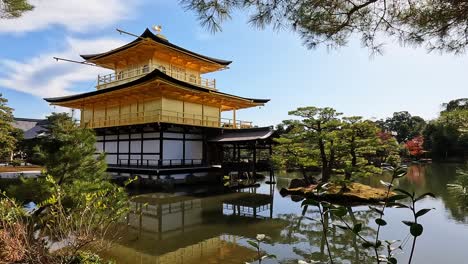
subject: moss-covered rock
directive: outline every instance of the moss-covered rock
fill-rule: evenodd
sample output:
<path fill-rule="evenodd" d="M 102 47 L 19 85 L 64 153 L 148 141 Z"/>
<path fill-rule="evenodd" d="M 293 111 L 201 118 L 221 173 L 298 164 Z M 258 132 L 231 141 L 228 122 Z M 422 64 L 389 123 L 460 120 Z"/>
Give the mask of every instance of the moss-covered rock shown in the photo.
<path fill-rule="evenodd" d="M 288 188 L 284 188 L 280 190 L 282 196 L 293 195 L 300 196 L 306 198 L 313 198 L 319 200 L 348 205 L 361 204 L 371 204 L 381 202 L 385 200 L 387 196 L 387 190 L 385 189 L 377 188 L 358 183 L 349 183 L 344 191 L 342 186 L 337 184 L 328 184 L 326 193 L 319 195 L 316 192 L 317 185 L 310 185 L 306 187 Z M 397 194 L 393 192 L 390 192 L 389 197 Z"/>

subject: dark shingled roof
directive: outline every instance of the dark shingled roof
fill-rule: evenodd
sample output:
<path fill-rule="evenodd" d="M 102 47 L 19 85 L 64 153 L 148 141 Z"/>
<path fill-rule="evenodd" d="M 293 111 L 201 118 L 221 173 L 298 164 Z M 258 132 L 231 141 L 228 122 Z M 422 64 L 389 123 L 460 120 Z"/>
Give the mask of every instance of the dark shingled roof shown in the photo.
<path fill-rule="evenodd" d="M 112 87 L 85 93 L 67 96 L 51 98 L 44 98 L 47 102 L 52 103 L 57 103 L 64 102 L 72 100 L 80 99 L 92 96 L 106 93 L 126 88 L 159 78 L 163 80 L 195 90 L 210 93 L 229 96 L 243 100 L 249 100 L 255 103 L 266 103 L 270 101 L 269 99 L 262 99 L 246 98 L 233 95 L 216 91 L 196 85 L 181 81 L 171 77 L 157 69 L 156 69 L 151 72 L 136 80 Z"/>
<path fill-rule="evenodd" d="M 154 34 L 147 28 L 140 36 L 140 37 L 129 43 L 125 45 L 110 51 L 102 53 L 94 54 L 80 55 L 83 59 L 87 60 L 96 59 L 110 55 L 126 49 L 135 45 L 142 41 L 146 38 L 152 39 L 154 41 L 158 43 L 175 49 L 188 54 L 195 57 L 225 66 L 229 65 L 232 61 L 223 60 L 210 57 L 199 54 L 183 48 L 174 44 L 170 43 L 167 39 L 161 38 Z"/>
<path fill-rule="evenodd" d="M 272 127 L 261 127 L 257 128 L 243 129 L 224 130 L 224 133 L 208 140 L 210 142 L 221 143 L 225 143 L 245 141 L 251 141 L 268 139 L 272 135 L 274 131 Z"/>
<path fill-rule="evenodd" d="M 14 127 L 20 129 L 24 132 L 24 139 L 32 139 L 37 137 L 43 135 L 46 129 L 48 122 L 46 119 L 41 119 L 19 118 L 14 118 L 13 128 Z"/>

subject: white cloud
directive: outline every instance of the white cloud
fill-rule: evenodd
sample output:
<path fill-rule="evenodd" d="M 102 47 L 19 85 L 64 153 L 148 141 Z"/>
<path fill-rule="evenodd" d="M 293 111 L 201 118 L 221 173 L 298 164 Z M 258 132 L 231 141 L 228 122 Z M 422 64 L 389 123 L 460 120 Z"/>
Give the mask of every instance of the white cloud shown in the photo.
<path fill-rule="evenodd" d="M 106 51 L 125 44 L 122 40 L 107 38 L 94 39 L 84 40 L 70 37 L 66 39 L 67 46 L 63 51 L 52 53 L 43 54 L 32 58 L 28 58 L 27 61 L 21 62 L 9 60 L 0 60 L 0 68 L 3 68 L 0 78 L 0 87 L 4 87 L 10 89 L 34 95 L 42 98 L 69 95 L 77 92 L 72 86 L 79 82 L 90 82 L 89 90 L 93 89 L 92 85 L 97 78 L 97 75 L 108 72 L 108 70 L 102 68 L 66 62 L 56 62 L 52 57 L 58 57 L 76 60 L 82 60 L 77 54 L 87 54 Z"/>
<path fill-rule="evenodd" d="M 60 25 L 71 31 L 78 32 L 85 32 L 92 29 L 101 28 L 112 25 L 116 22 L 130 17 L 133 12 L 137 4 L 137 0 L 44 0 L 30 0 L 30 3 L 35 6 L 34 10 L 23 14 L 19 19 L 4 19 L 0 20 L 0 33 L 18 33 L 42 30 L 54 25 Z"/>

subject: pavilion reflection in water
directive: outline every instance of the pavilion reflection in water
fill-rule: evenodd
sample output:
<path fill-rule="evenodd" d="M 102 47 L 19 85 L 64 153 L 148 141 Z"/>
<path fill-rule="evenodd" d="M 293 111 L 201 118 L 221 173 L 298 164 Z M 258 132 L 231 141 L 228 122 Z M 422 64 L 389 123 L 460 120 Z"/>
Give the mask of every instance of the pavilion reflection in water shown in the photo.
<path fill-rule="evenodd" d="M 273 194 L 257 194 L 255 187 L 239 192 L 207 197 L 178 195 L 161 193 L 140 195 L 132 199 L 132 207 L 127 219 L 127 232 L 124 238 L 116 244 L 110 252 L 111 256 L 118 256 L 119 262 L 132 263 L 225 263 L 235 255 L 236 261 L 232 263 L 242 263 L 253 259 L 256 254 L 253 248 L 238 242 L 244 238 L 253 239 L 260 230 L 269 230 L 270 221 L 277 220 L 265 220 L 273 217 Z"/>

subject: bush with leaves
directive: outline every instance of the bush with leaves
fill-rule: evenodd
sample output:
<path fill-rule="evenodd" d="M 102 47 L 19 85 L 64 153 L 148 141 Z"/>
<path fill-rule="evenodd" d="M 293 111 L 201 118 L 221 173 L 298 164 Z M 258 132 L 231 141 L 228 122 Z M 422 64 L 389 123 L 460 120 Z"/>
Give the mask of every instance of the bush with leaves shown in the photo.
<path fill-rule="evenodd" d="M 381 205 L 369 206 L 370 209 L 376 212 L 379 216 L 374 220 L 377 227 L 376 235 L 372 238 L 362 235 L 363 226 L 362 223 L 350 223 L 344 218 L 348 213 L 346 207 L 334 204 L 324 201 L 320 201 L 312 199 L 305 199 L 302 204 L 303 207 L 314 206 L 318 207 L 320 214 L 320 219 L 317 219 L 322 225 L 323 236 L 327 246 L 328 260 L 331 264 L 335 263 L 330 246 L 330 242 L 328 236 L 330 226 L 334 226 L 353 233 L 361 242 L 362 247 L 371 251 L 376 263 L 388 263 L 395 264 L 399 261 L 395 258 L 396 251 L 403 249 L 407 241 L 389 240 L 381 240 L 381 229 L 388 224 L 384 218 L 385 210 L 390 207 L 404 208 L 410 210 L 413 216 L 412 220 L 405 220 L 401 222 L 409 228 L 409 233 L 413 238 L 408 263 L 412 262 L 413 256 L 415 251 L 417 238 L 423 234 L 423 227 L 418 221 L 418 219 L 433 209 L 426 208 L 416 210 L 416 203 L 426 197 L 434 197 L 433 193 L 425 193 L 419 196 L 401 189 L 394 189 L 394 181 L 406 175 L 406 169 L 402 168 L 398 168 L 393 170 L 391 182 L 381 182 L 387 189 L 386 199 Z M 326 187 L 321 187 L 316 190 L 318 195 L 327 193 Z M 333 215 L 336 221 L 329 223 L 330 215 Z M 392 190 L 398 192 L 399 194 L 391 196 Z M 409 200 L 408 204 L 400 201 L 404 199 Z"/>
<path fill-rule="evenodd" d="M 38 207 L 31 213 L 25 216 L 26 221 L 18 219 L 15 223 L 25 227 L 25 235 L 32 246 L 46 240 L 47 244 L 42 247 L 44 253 L 31 253 L 33 257 L 47 255 L 63 262 L 63 259 L 78 254 L 82 249 L 92 245 L 94 251 L 103 248 L 119 234 L 114 228 L 116 223 L 125 217 L 129 207 L 127 194 L 123 188 L 111 183 L 106 171 L 107 167 L 103 155 L 95 155 L 95 136 L 92 130 L 80 127 L 67 114 L 53 114 L 49 119 L 49 125 L 46 132 L 46 137 L 42 138 L 40 143 L 36 150 L 36 156 L 43 161 L 45 168 L 43 175 L 37 178 L 22 179 L 20 184 L 14 185 L 7 190 L 10 197 L 17 197 L 23 202 L 33 201 Z M 60 250 L 52 252 L 50 251 L 60 244 Z M 33 189 L 33 195 L 29 194 Z"/>
<path fill-rule="evenodd" d="M 92 187 L 93 191 L 87 186 L 80 186 L 76 188 L 86 191 L 74 193 L 73 206 L 68 200 L 71 194 L 65 194 L 65 190 L 51 176 L 47 176 L 46 181 L 52 191 L 49 197 L 37 208 L 47 208 L 37 215 L 37 211 L 27 212 L 15 200 L 8 198 L 5 194 L 0 200 L 0 255 L 0 262 L 5 261 L 26 261 L 30 263 L 43 263 L 35 260 L 46 259 L 48 263 L 70 263 L 66 260 L 76 259 L 82 250 L 92 247 L 94 252 L 98 252 L 108 247 L 112 241 L 118 238 L 118 231 L 115 224 L 123 219 L 127 213 L 129 208 L 127 195 L 124 189 L 110 183 L 106 186 Z M 76 182 L 77 184 L 89 185 L 85 182 Z M 94 262 L 72 262 L 76 263 L 96 263 Z"/>

